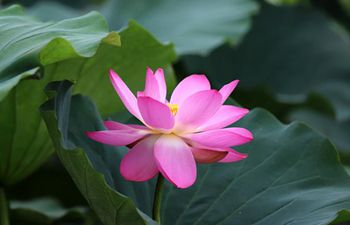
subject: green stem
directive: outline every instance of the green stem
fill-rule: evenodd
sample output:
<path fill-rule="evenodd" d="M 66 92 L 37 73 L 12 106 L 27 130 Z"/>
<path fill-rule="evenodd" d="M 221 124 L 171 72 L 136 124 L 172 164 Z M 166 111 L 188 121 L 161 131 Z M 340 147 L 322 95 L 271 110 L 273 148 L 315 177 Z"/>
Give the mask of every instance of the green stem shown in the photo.
<path fill-rule="evenodd" d="M 6 198 L 5 191 L 3 187 L 0 187 L 0 225 L 10 225 L 9 220 L 8 203 Z"/>
<path fill-rule="evenodd" d="M 160 225 L 161 223 L 160 211 L 161 207 L 161 202 L 163 190 L 164 178 L 161 174 L 159 174 L 157 180 L 156 187 L 154 195 L 153 207 L 152 216 L 153 220 L 154 220 Z"/>

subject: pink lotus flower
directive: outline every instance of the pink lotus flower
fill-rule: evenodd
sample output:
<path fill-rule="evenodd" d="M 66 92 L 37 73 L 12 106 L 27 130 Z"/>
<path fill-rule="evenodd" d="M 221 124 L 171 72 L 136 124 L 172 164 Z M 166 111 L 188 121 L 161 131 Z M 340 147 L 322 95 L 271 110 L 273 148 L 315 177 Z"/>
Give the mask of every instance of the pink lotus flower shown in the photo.
<path fill-rule="evenodd" d="M 238 79 L 224 86 L 219 91 L 211 89 L 208 79 L 203 75 L 191 75 L 180 82 L 174 90 L 169 101 L 166 100 L 167 89 L 162 68 L 154 72 L 148 68 L 146 75 L 146 82 L 144 92 L 138 92 L 136 98 L 127 86 L 114 71 L 110 70 L 110 79 L 115 89 L 128 111 L 141 121 L 144 125 L 123 124 L 112 121 L 105 121 L 106 130 L 86 133 L 93 140 L 106 144 L 117 146 L 132 146 L 130 151 L 125 155 L 121 162 L 120 169 L 122 176 L 126 179 L 132 181 L 145 181 L 151 179 L 160 172 L 168 180 L 179 188 L 185 188 L 191 186 L 196 181 L 196 161 L 200 163 L 226 162 L 235 162 L 243 159 L 248 156 L 229 148 L 250 142 L 253 138 L 252 133 L 243 128 L 236 127 L 224 128 L 245 116 L 249 111 L 243 108 L 223 104 L 237 85 Z"/>

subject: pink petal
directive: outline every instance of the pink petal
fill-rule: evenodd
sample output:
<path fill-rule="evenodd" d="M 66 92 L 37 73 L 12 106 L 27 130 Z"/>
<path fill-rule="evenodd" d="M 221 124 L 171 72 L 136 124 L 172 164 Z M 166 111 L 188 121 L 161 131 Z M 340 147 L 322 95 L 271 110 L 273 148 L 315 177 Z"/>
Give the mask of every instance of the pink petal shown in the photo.
<path fill-rule="evenodd" d="M 159 93 L 160 97 L 159 100 L 164 103 L 165 103 L 166 99 L 167 90 L 166 81 L 165 81 L 163 69 L 159 68 L 159 70 L 158 68 L 154 74 L 154 76 L 157 81 L 159 89 Z"/>
<path fill-rule="evenodd" d="M 222 96 L 222 103 L 224 103 L 231 94 L 237 85 L 239 81 L 240 80 L 235 80 L 223 86 L 219 91 Z"/>
<path fill-rule="evenodd" d="M 219 162 L 224 163 L 228 163 L 240 161 L 248 157 L 248 155 L 243 153 L 238 152 L 232 149 L 230 150 L 232 151 L 228 151 L 228 153 L 224 158 L 219 161 Z"/>
<path fill-rule="evenodd" d="M 131 127 L 125 124 L 119 123 L 120 122 L 110 121 L 104 121 L 104 126 L 109 130 L 128 130 L 132 129 Z"/>
<path fill-rule="evenodd" d="M 246 115 L 249 111 L 249 110 L 244 108 L 228 105 L 224 105 L 219 108 L 219 109 L 210 119 L 200 126 L 197 130 L 200 131 L 219 129 L 228 126 L 237 121 Z"/>
<path fill-rule="evenodd" d="M 112 70 L 110 70 L 110 79 L 114 88 L 119 96 L 121 100 L 130 113 L 132 114 L 139 119 L 141 118 L 140 113 L 137 106 L 137 102 L 135 97 L 128 87 L 127 86 L 117 74 Z"/>
<path fill-rule="evenodd" d="M 143 92 L 145 91 L 137 91 L 137 97 L 143 97 L 147 95 Z"/>
<path fill-rule="evenodd" d="M 162 135 L 158 140 L 155 145 L 155 150 L 154 152 L 158 168 L 163 175 L 165 177 L 172 183 L 179 188 L 186 188 L 190 186 L 195 182 L 196 178 L 196 164 L 190 148 L 187 144 L 178 137 L 173 135 Z"/>
<path fill-rule="evenodd" d="M 124 146 L 134 142 L 142 138 L 148 134 L 149 134 L 147 131 L 134 129 L 135 130 L 108 130 L 98 131 L 86 132 L 86 134 L 89 138 L 98 142 L 110 145 L 117 146 Z"/>
<path fill-rule="evenodd" d="M 211 163 L 216 162 L 220 160 L 224 159 L 227 154 L 227 152 L 225 151 L 216 151 L 208 150 L 204 149 L 192 148 L 192 153 L 196 161 L 200 163 Z"/>
<path fill-rule="evenodd" d="M 143 93 L 144 96 L 147 96 L 159 101 L 160 101 L 160 93 L 159 91 L 158 82 L 153 74 L 153 71 L 149 68 L 147 68 L 146 76 L 145 89 Z"/>
<path fill-rule="evenodd" d="M 124 124 L 114 121 L 104 121 L 104 123 L 105 127 L 109 130 L 126 130 L 135 129 L 146 130 L 150 130 L 146 127 L 141 125 L 133 124 Z"/>
<path fill-rule="evenodd" d="M 208 120 L 217 112 L 221 105 L 221 100 L 222 98 L 219 92 L 215 90 L 204 90 L 206 91 L 201 91 L 194 94 L 187 98 L 179 108 L 178 112 L 176 116 L 177 127 L 180 130 L 188 130 L 196 128 L 204 123 Z"/>
<path fill-rule="evenodd" d="M 210 84 L 208 80 L 205 75 L 191 75 L 182 80 L 176 87 L 173 92 L 170 101 L 171 104 L 177 104 L 180 106 L 185 99 L 197 92 L 205 90 L 210 90 Z"/>
<path fill-rule="evenodd" d="M 138 101 L 139 110 L 140 110 L 142 117 L 147 125 L 153 128 L 161 130 L 168 130 L 173 128 L 174 124 L 174 118 L 168 106 L 160 102 L 149 97 L 138 97 L 137 101 Z"/>
<path fill-rule="evenodd" d="M 217 148 L 222 148 L 240 145 L 247 143 L 253 140 L 253 136 L 251 132 L 246 129 L 242 128 L 223 128 L 225 129 L 211 130 L 199 133 L 187 134 L 182 134 L 181 136 L 199 144 L 200 145 Z"/>
<path fill-rule="evenodd" d="M 145 181 L 150 179 L 154 177 L 158 172 L 156 162 L 154 156 L 154 145 L 159 136 L 151 136 L 146 138 L 137 143 L 123 158 L 121 161 L 120 168 L 121 175 L 127 180 L 134 181 Z"/>

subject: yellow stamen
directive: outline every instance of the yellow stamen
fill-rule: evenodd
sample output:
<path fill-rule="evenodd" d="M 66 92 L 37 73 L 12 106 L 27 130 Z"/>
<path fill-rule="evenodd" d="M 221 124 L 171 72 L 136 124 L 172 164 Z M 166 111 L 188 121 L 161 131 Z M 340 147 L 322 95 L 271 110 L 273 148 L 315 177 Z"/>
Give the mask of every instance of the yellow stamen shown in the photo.
<path fill-rule="evenodd" d="M 170 109 L 171 113 L 175 116 L 178 111 L 179 107 L 177 104 L 173 104 L 167 103 L 167 105 Z"/>

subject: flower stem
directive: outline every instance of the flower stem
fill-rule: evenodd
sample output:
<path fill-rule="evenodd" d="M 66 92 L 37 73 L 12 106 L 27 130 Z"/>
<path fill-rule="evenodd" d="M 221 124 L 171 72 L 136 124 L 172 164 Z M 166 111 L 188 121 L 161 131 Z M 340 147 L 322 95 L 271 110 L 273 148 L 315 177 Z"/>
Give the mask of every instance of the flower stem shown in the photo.
<path fill-rule="evenodd" d="M 157 180 L 156 187 L 154 195 L 153 207 L 152 216 L 153 220 L 154 220 L 160 225 L 161 223 L 161 218 L 160 214 L 161 204 L 162 194 L 163 190 L 164 178 L 161 174 L 159 174 Z"/>
<path fill-rule="evenodd" d="M 7 201 L 4 188 L 0 186 L 0 225 L 8 225 L 10 224 L 9 221 L 8 202 L 9 201 Z"/>

